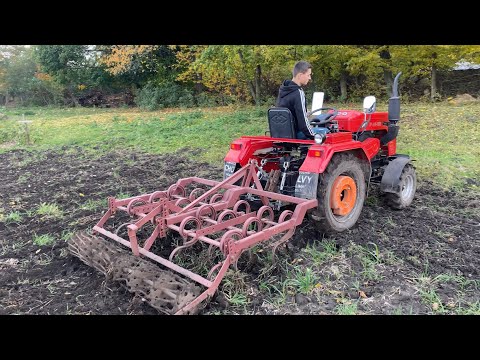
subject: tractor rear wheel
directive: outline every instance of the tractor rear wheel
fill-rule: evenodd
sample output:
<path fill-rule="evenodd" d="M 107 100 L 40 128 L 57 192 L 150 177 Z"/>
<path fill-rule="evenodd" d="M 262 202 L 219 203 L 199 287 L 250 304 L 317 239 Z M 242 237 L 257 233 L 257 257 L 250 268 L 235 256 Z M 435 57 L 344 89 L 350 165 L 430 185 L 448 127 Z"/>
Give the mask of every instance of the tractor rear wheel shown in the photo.
<path fill-rule="evenodd" d="M 407 164 L 403 169 L 400 178 L 400 193 L 386 193 L 385 198 L 387 204 L 391 207 L 398 210 L 403 209 L 407 207 L 412 203 L 416 190 L 417 184 L 416 173 L 414 168 L 411 164 Z"/>
<path fill-rule="evenodd" d="M 320 175 L 317 193 L 318 207 L 312 214 L 312 218 L 315 220 L 316 228 L 324 233 L 331 233 L 344 231 L 354 226 L 360 216 L 364 203 L 366 191 L 366 185 L 364 171 L 362 167 L 361 161 L 352 154 L 338 154 L 333 157 L 324 173 Z"/>

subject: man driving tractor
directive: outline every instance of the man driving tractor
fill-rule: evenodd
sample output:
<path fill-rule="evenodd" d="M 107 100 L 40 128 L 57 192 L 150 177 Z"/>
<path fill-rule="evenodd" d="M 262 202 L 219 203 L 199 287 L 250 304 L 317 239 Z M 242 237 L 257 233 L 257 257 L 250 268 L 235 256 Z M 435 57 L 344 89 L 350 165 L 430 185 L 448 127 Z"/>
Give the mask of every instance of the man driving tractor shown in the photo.
<path fill-rule="evenodd" d="M 279 92 L 276 104 L 277 107 L 283 107 L 289 109 L 295 121 L 296 134 L 298 139 L 313 139 L 314 135 L 312 126 L 309 122 L 305 94 L 301 86 L 306 86 L 311 79 L 312 72 L 310 63 L 303 61 L 298 61 L 292 70 L 293 76 L 292 80 L 284 80 L 279 89 Z"/>

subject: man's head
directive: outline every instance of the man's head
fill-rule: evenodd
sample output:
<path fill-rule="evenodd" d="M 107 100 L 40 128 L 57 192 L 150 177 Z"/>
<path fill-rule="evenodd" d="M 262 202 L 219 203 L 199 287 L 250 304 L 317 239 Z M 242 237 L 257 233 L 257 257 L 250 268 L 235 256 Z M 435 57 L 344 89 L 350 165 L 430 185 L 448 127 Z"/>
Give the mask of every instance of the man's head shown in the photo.
<path fill-rule="evenodd" d="M 292 81 L 294 81 L 297 85 L 302 86 L 304 86 L 308 84 L 308 83 L 311 79 L 311 64 L 305 61 L 298 61 L 294 66 L 292 73 L 293 73 L 293 77 Z"/>

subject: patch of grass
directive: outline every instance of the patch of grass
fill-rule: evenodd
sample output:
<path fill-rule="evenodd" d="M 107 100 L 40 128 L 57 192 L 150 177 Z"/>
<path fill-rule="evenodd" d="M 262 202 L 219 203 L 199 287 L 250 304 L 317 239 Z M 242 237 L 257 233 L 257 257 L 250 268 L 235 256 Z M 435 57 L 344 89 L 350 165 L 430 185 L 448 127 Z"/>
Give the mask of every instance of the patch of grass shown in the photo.
<path fill-rule="evenodd" d="M 248 304 L 249 302 L 248 296 L 246 294 L 246 290 L 247 288 L 245 280 L 246 275 L 240 271 L 229 270 L 224 278 L 223 283 L 222 290 L 225 295 L 225 297 L 232 305 L 237 306 L 243 306 Z"/>
<path fill-rule="evenodd" d="M 115 199 L 119 199 L 118 200 L 129 198 L 134 196 L 128 193 L 121 192 L 115 195 Z"/>
<path fill-rule="evenodd" d="M 234 306 L 243 306 L 247 305 L 249 301 L 248 300 L 247 296 L 245 294 L 234 292 L 236 293 L 230 294 L 232 293 L 227 293 L 225 294 L 227 301 Z"/>
<path fill-rule="evenodd" d="M 391 314 L 392 315 L 403 315 L 403 309 L 400 307 L 396 308 L 395 309 Z"/>
<path fill-rule="evenodd" d="M 35 234 L 33 239 L 33 243 L 36 245 L 41 246 L 53 244 L 55 242 L 55 238 L 52 235 L 48 234 L 39 235 Z"/>
<path fill-rule="evenodd" d="M 31 157 L 29 158 L 23 159 L 23 160 L 17 163 L 17 167 L 21 168 L 26 167 L 31 164 L 35 162 L 37 160 L 33 157 Z M 22 178 L 22 174 L 19 178 L 19 179 Z"/>
<path fill-rule="evenodd" d="M 93 200 L 89 199 L 78 207 L 81 210 L 85 210 L 92 211 L 97 209 L 102 208 L 105 206 L 105 200 Z"/>
<path fill-rule="evenodd" d="M 366 247 L 360 246 L 362 245 L 352 244 L 348 247 L 353 256 L 357 256 L 360 260 L 363 267 L 361 274 L 365 280 L 377 280 L 381 279 L 381 274 L 377 270 L 377 266 L 383 261 L 382 258 L 383 257 L 377 245 L 373 242 L 369 242 Z"/>
<path fill-rule="evenodd" d="M 30 180 L 31 174 L 30 172 L 24 172 L 26 173 L 22 173 L 18 178 L 17 182 L 21 184 L 24 183 L 28 182 L 29 178 Z"/>
<path fill-rule="evenodd" d="M 396 223 L 393 220 L 391 216 L 387 216 L 386 218 L 385 216 L 385 223 L 388 225 L 392 227 L 396 227 Z"/>
<path fill-rule="evenodd" d="M 315 288 L 316 282 L 313 272 L 310 268 L 306 268 L 305 270 L 301 269 L 296 269 L 294 273 L 294 278 L 287 279 L 284 286 L 294 287 L 295 292 L 299 292 L 303 294 L 307 294 L 311 292 Z"/>
<path fill-rule="evenodd" d="M 467 287 L 472 286 L 476 289 L 480 286 L 480 281 L 478 280 L 468 279 L 462 276 L 457 275 L 445 274 L 440 274 L 433 278 L 432 281 L 434 283 L 447 283 L 449 282 L 458 284 L 460 287 L 461 291 L 464 291 Z"/>
<path fill-rule="evenodd" d="M 335 307 L 335 313 L 339 315 L 356 315 L 358 310 L 358 307 L 356 302 L 347 302 L 349 301 L 341 303 Z"/>
<path fill-rule="evenodd" d="M 12 223 L 20 223 L 22 220 L 21 214 L 18 212 L 11 212 L 5 217 L 5 221 L 7 224 Z"/>
<path fill-rule="evenodd" d="M 72 238 L 72 237 L 74 233 L 74 232 L 69 231 L 65 230 L 63 230 L 61 236 L 61 240 L 65 241 L 65 242 Z"/>
<path fill-rule="evenodd" d="M 423 290 L 421 288 L 420 293 L 422 300 L 426 305 L 430 306 L 432 310 L 436 313 L 445 313 L 446 311 L 441 299 L 438 295 L 433 289 Z"/>
<path fill-rule="evenodd" d="M 398 265 L 403 263 L 403 259 L 399 258 L 393 251 L 389 250 L 385 250 L 382 255 L 382 259 L 385 264 L 390 265 Z"/>
<path fill-rule="evenodd" d="M 373 206 L 378 205 L 380 201 L 378 197 L 379 196 L 368 196 L 366 200 L 365 199 L 365 204 L 368 205 Z"/>
<path fill-rule="evenodd" d="M 375 265 L 371 261 L 366 258 L 362 258 L 362 264 L 364 268 L 361 274 L 365 280 L 377 280 L 381 279 L 381 276 L 375 268 Z"/>
<path fill-rule="evenodd" d="M 441 313 L 439 314 L 449 313 L 455 306 L 455 302 L 449 301 L 446 305 L 442 303 L 442 300 L 436 291 L 440 284 L 450 283 L 454 285 L 458 285 L 461 289 L 457 291 L 457 296 L 462 296 L 462 291 L 468 291 L 467 288 L 472 287 L 477 288 L 478 284 L 476 280 L 471 280 L 459 275 L 447 274 L 442 274 L 432 277 L 428 272 L 428 262 L 423 273 L 419 276 L 412 279 L 418 287 L 418 290 L 422 298 L 422 302 L 429 306 L 434 313 Z M 464 310 L 460 309 L 460 313 Z"/>
<path fill-rule="evenodd" d="M 459 308 L 456 312 L 457 315 L 480 315 L 480 301 L 476 301 L 475 303 L 471 304 L 469 304 L 465 307 L 459 307 Z"/>
<path fill-rule="evenodd" d="M 334 258 L 338 253 L 337 246 L 334 240 L 326 240 L 320 243 L 316 241 L 312 245 L 308 244 L 306 248 L 302 250 L 306 254 L 311 257 L 315 265 L 319 265 Z M 320 247 L 323 251 L 319 250 Z"/>
<path fill-rule="evenodd" d="M 63 217 L 63 211 L 57 206 L 59 205 L 53 204 L 41 203 L 38 207 L 36 211 L 36 214 L 42 216 L 53 218 L 59 218 Z"/>
<path fill-rule="evenodd" d="M 277 284 L 260 283 L 259 290 L 265 293 L 269 293 L 268 300 L 266 297 L 266 302 L 270 304 L 274 307 L 278 307 L 284 305 L 286 302 L 287 296 L 286 289 L 281 283 L 278 287 Z"/>
<path fill-rule="evenodd" d="M 400 306 L 396 308 L 395 308 L 391 314 L 392 315 L 413 315 L 413 308 L 414 307 L 410 306 L 409 310 L 405 312 L 405 310 Z"/>

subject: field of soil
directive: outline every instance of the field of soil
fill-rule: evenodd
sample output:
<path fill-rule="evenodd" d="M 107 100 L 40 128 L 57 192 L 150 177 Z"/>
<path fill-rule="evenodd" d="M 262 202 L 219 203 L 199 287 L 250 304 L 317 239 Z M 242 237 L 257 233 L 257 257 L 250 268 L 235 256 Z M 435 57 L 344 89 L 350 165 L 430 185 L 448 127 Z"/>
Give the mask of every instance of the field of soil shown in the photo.
<path fill-rule="evenodd" d="M 357 226 L 346 232 L 327 237 L 316 232 L 311 221 L 307 219 L 298 227 L 288 250 L 278 251 L 275 263 L 263 252 L 258 252 L 254 263 L 242 272 L 232 272 L 220 287 L 218 295 L 201 310 L 201 314 L 480 314 L 480 196 L 466 187 L 463 192 L 444 191 L 426 179 L 420 179 L 417 194 L 411 207 L 403 211 L 395 211 L 386 206 L 374 187 L 370 191 Z M 66 147 L 42 152 L 10 151 L 0 155 L 0 314 L 160 314 L 139 296 L 132 295 L 119 283 L 107 280 L 104 275 L 86 265 L 67 251 L 67 240 L 74 232 L 91 228 L 105 212 L 106 197 L 122 194 L 134 195 L 166 189 L 179 178 L 196 176 L 217 180 L 222 178 L 222 164 L 214 166 L 196 161 L 199 151 L 187 150 L 174 154 L 156 155 L 115 151 L 99 154 L 76 147 Z M 60 211 L 55 214 L 38 212 L 42 204 L 55 204 Z M 43 234 L 54 241 L 45 245 L 40 245 Z M 15 212 L 22 218 L 8 217 Z"/>

